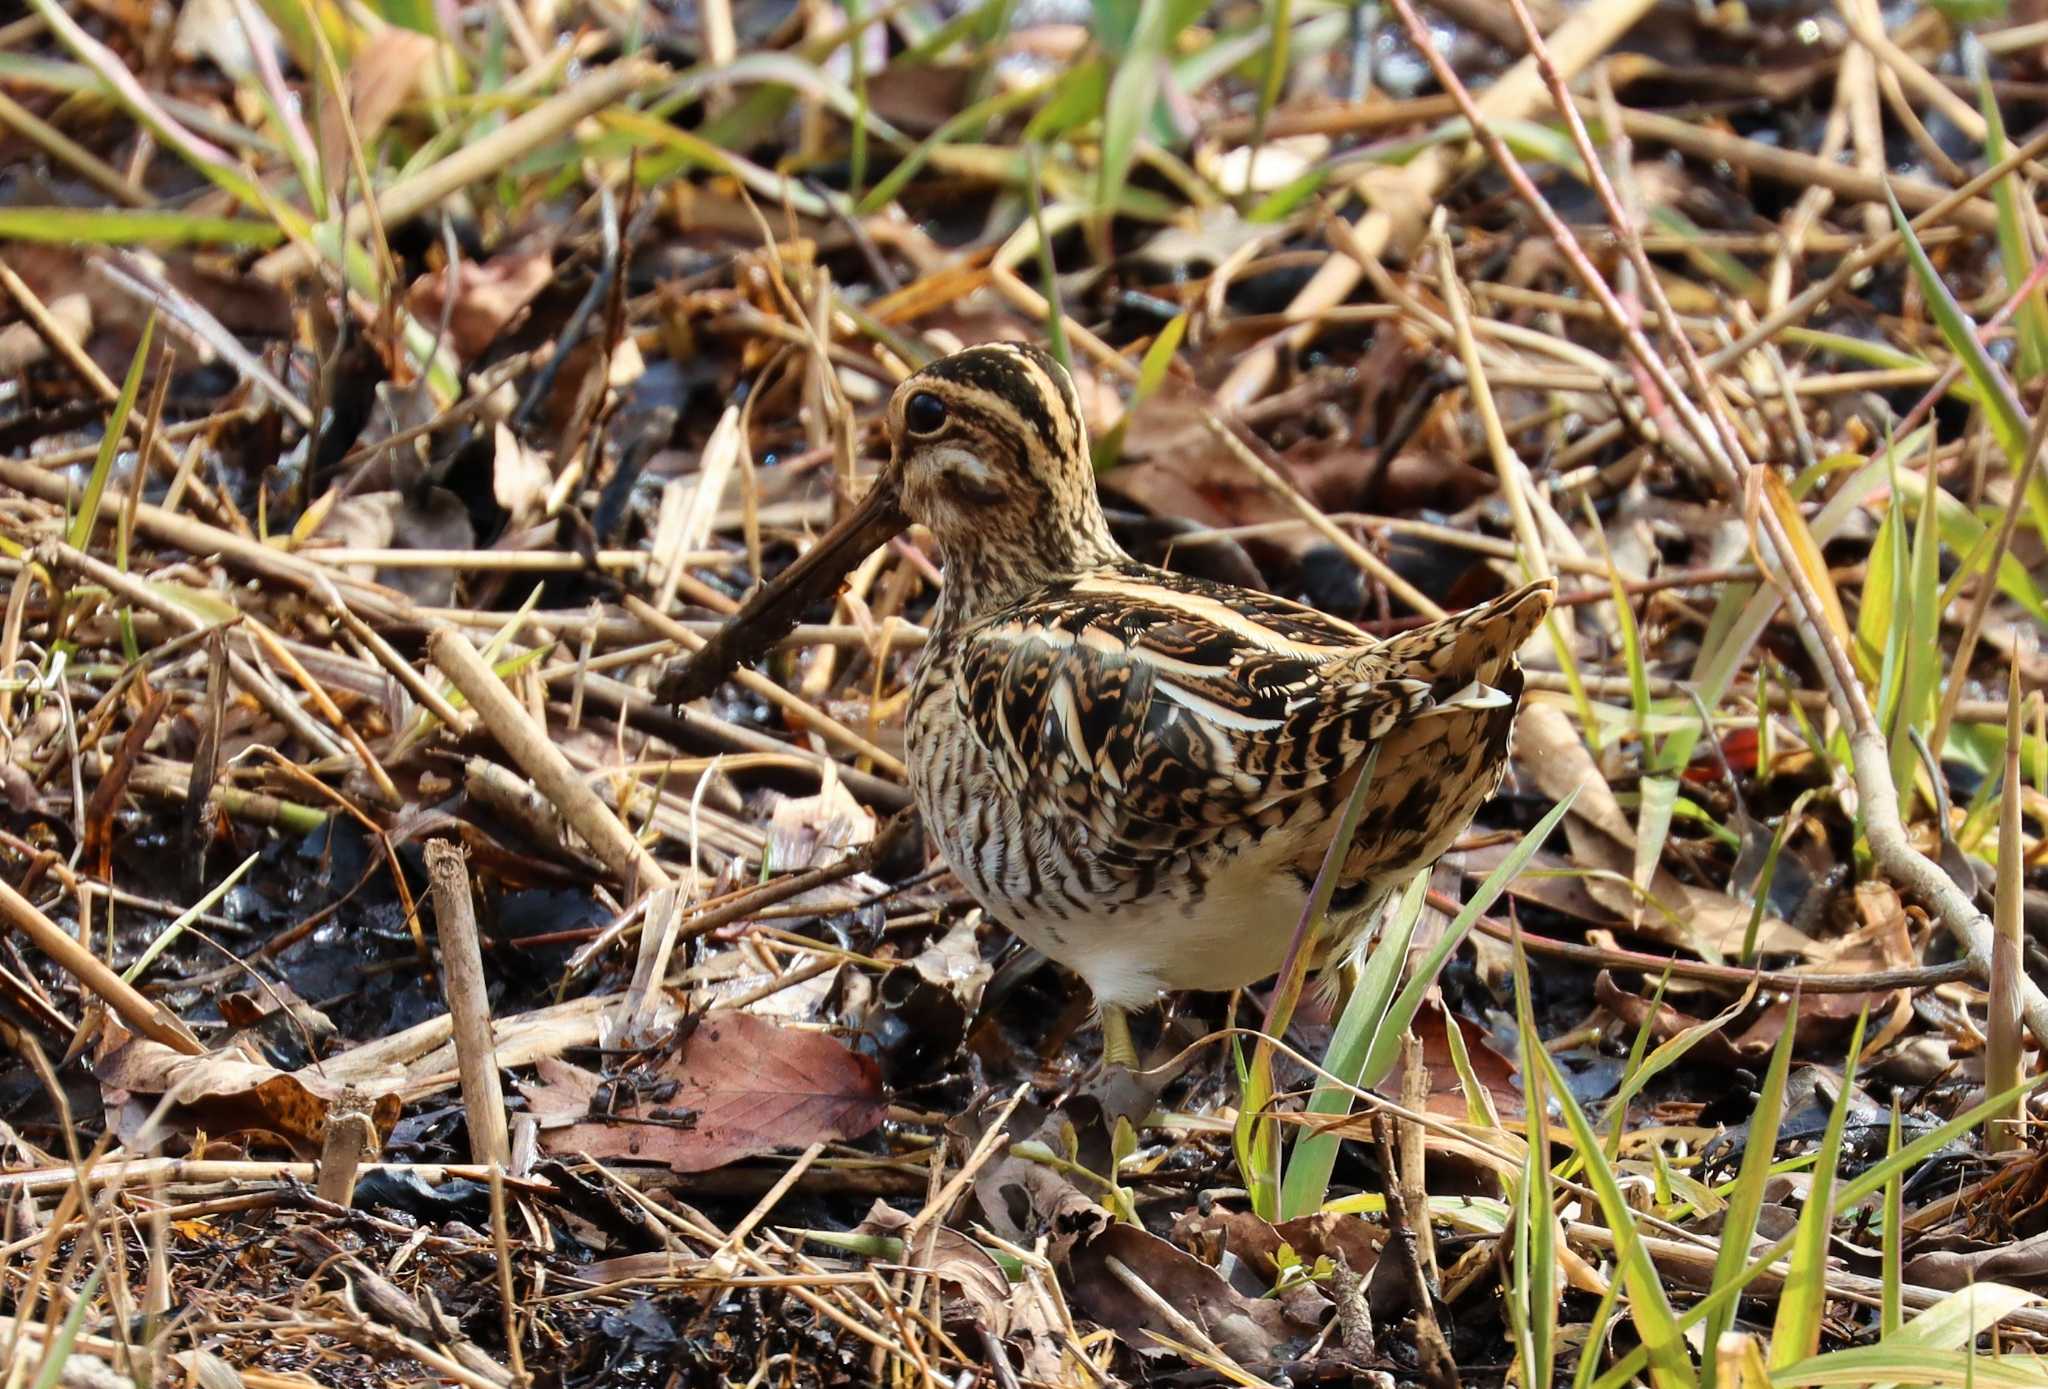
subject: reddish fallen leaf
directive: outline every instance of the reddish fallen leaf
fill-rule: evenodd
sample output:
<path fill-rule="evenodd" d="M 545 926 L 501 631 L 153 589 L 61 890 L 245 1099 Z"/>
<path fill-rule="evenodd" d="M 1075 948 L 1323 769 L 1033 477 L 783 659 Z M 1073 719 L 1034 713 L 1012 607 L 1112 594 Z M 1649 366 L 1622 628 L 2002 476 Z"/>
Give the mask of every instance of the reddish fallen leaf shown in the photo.
<path fill-rule="evenodd" d="M 579 1110 L 585 1116 L 541 1132 L 542 1146 L 551 1153 L 660 1162 L 678 1172 L 699 1172 L 776 1149 L 858 1137 L 876 1127 L 886 1110 L 878 1066 L 825 1034 L 781 1026 L 750 1014 L 718 1011 L 706 1014 L 678 1051 L 599 1090 L 588 1075 L 557 1074 L 522 1088 L 535 1112 L 562 1120 Z"/>
<path fill-rule="evenodd" d="M 1797 1045 L 1806 1050 L 1843 1036 L 1861 1013 L 1870 1012 L 1888 1042 L 1902 1023 L 1899 1011 L 1911 1003 L 1906 990 L 1861 993 L 1820 992 L 1806 995 L 1800 1004 Z M 1768 998 L 1738 1020 L 1741 1030 L 1725 1029 L 1710 1033 L 1695 1045 L 1691 1058 L 1710 1065 L 1753 1068 L 1764 1062 L 1777 1045 L 1789 1016 L 1789 1003 L 1783 998 Z M 1653 1014 L 1647 997 L 1624 986 L 1612 972 L 1603 970 L 1595 979 L 1595 998 L 1633 1032 L 1647 1023 L 1655 1040 L 1666 1041 L 1700 1024 L 1706 1019 L 1662 1002 Z M 1653 982 L 1644 980 L 1640 987 L 1650 988 Z"/>
<path fill-rule="evenodd" d="M 1756 770 L 1760 746 L 1757 732 L 1753 729 L 1736 729 L 1721 739 L 1719 757 L 1708 747 L 1698 752 L 1681 775 L 1689 783 L 1701 785 L 1718 785 L 1724 778 L 1722 759 L 1726 759 L 1729 768 L 1740 776 L 1750 775 Z"/>
<path fill-rule="evenodd" d="M 1450 1025 L 1458 1025 L 1471 1067 L 1494 1104 L 1497 1113 L 1504 1119 L 1520 1118 L 1526 1109 L 1517 1077 L 1517 1067 L 1489 1045 L 1479 1028 L 1461 1019 L 1455 1021 L 1438 1008 L 1427 1007 L 1419 1011 L 1412 1027 L 1423 1043 L 1424 1063 L 1432 1081 L 1428 1109 L 1433 1114 L 1462 1120 L 1466 1114 L 1465 1089 L 1453 1058 L 1446 1030 Z"/>
<path fill-rule="evenodd" d="M 2035 1289 L 2048 1279 L 2048 1233 L 1966 1250 L 1939 1250 L 1915 1256 L 1905 1263 L 1904 1274 L 1913 1284 L 1948 1291 L 1958 1291 L 1974 1283 L 1993 1282 Z"/>

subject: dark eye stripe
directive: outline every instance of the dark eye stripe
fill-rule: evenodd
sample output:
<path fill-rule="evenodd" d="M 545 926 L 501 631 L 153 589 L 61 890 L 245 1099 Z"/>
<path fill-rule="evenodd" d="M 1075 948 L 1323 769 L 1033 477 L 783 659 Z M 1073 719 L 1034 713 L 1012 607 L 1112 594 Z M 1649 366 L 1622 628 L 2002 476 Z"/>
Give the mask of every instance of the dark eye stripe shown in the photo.
<path fill-rule="evenodd" d="M 1039 364 L 1049 385 L 1057 380 L 1051 360 L 1032 349 L 1005 345 L 982 349 L 971 349 L 931 365 L 926 371 L 945 380 L 954 381 L 996 397 L 1015 410 L 1021 422 L 1035 433 L 1047 453 L 1057 456 L 1063 448 L 1056 422 L 1048 406 L 1045 388 L 1032 376 L 1031 365 Z"/>

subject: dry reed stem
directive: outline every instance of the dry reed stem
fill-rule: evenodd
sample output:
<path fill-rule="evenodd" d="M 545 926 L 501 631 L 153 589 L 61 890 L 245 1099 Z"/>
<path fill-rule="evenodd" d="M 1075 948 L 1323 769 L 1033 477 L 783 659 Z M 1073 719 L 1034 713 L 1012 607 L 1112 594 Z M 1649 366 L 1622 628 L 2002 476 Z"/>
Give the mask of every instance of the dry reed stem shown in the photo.
<path fill-rule="evenodd" d="M 777 704 L 819 735 L 868 760 L 881 774 L 901 781 L 909 775 L 904 762 L 782 685 L 748 668 L 732 672 L 731 679 L 743 688 Z M 688 651 L 701 650 L 706 640 L 631 593 L 622 598 L 626 611 Z"/>
<path fill-rule="evenodd" d="M 472 1159 L 477 1165 L 503 1169 L 512 1161 L 505 1108 L 500 1082 L 480 937 L 468 873 L 467 855 L 458 843 L 434 838 L 425 845 L 439 943 L 443 987 L 448 1004 L 461 1081 L 464 1115 Z"/>
<path fill-rule="evenodd" d="M 429 653 L 435 665 L 461 692 L 498 743 L 533 780 L 576 833 L 622 882 L 650 892 L 670 882 L 672 877 L 625 827 L 572 767 L 549 735 L 515 700 L 503 682 L 459 632 L 444 628 L 429 637 Z"/>
<path fill-rule="evenodd" d="M 118 401 L 122 390 L 85 351 L 83 345 L 66 332 L 32 288 L 4 262 L 0 260 L 0 287 L 4 289 L 55 356 L 90 387 L 103 403 L 112 405 Z M 126 431 L 151 450 L 160 464 L 173 473 L 179 469 L 179 460 L 164 437 L 147 438 L 145 413 L 131 411 L 125 424 Z M 202 498 L 210 511 L 220 512 L 221 504 L 208 493 Z"/>
<path fill-rule="evenodd" d="M 186 1055 L 204 1055 L 205 1048 L 173 1012 L 147 999 L 4 880 L 0 878 L 0 913 L 56 964 L 107 1005 L 136 1032 Z"/>

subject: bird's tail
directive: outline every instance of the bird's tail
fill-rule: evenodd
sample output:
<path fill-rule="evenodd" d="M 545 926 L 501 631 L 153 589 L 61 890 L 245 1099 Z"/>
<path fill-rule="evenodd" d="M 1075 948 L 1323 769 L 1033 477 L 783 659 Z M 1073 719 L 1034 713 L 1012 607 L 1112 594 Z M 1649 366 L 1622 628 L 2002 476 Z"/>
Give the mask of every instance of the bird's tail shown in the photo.
<path fill-rule="evenodd" d="M 1475 680 L 1486 685 L 1496 685 L 1518 650 L 1533 634 L 1551 608 L 1556 594 L 1556 580 L 1548 578 L 1531 582 L 1495 600 L 1389 639 L 1378 651 L 1388 661 L 1391 673 L 1445 687 L 1438 696 Z"/>

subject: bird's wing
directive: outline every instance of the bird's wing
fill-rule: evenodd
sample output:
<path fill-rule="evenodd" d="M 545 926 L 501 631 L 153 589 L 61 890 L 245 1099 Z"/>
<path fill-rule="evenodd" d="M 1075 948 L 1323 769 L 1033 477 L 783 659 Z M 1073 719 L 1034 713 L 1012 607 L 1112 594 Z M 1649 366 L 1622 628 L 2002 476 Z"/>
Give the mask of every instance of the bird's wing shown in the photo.
<path fill-rule="evenodd" d="M 1015 607 L 963 635 L 956 696 L 1007 788 L 1051 813 L 1078 817 L 1101 853 L 1143 857 L 1199 844 L 1226 827 L 1284 814 L 1300 796 L 1337 782 L 1402 722 L 1422 715 L 1439 703 L 1430 683 L 1391 671 L 1379 645 L 1352 627 L 1291 603 L 1132 566 L 1095 575 Z"/>

